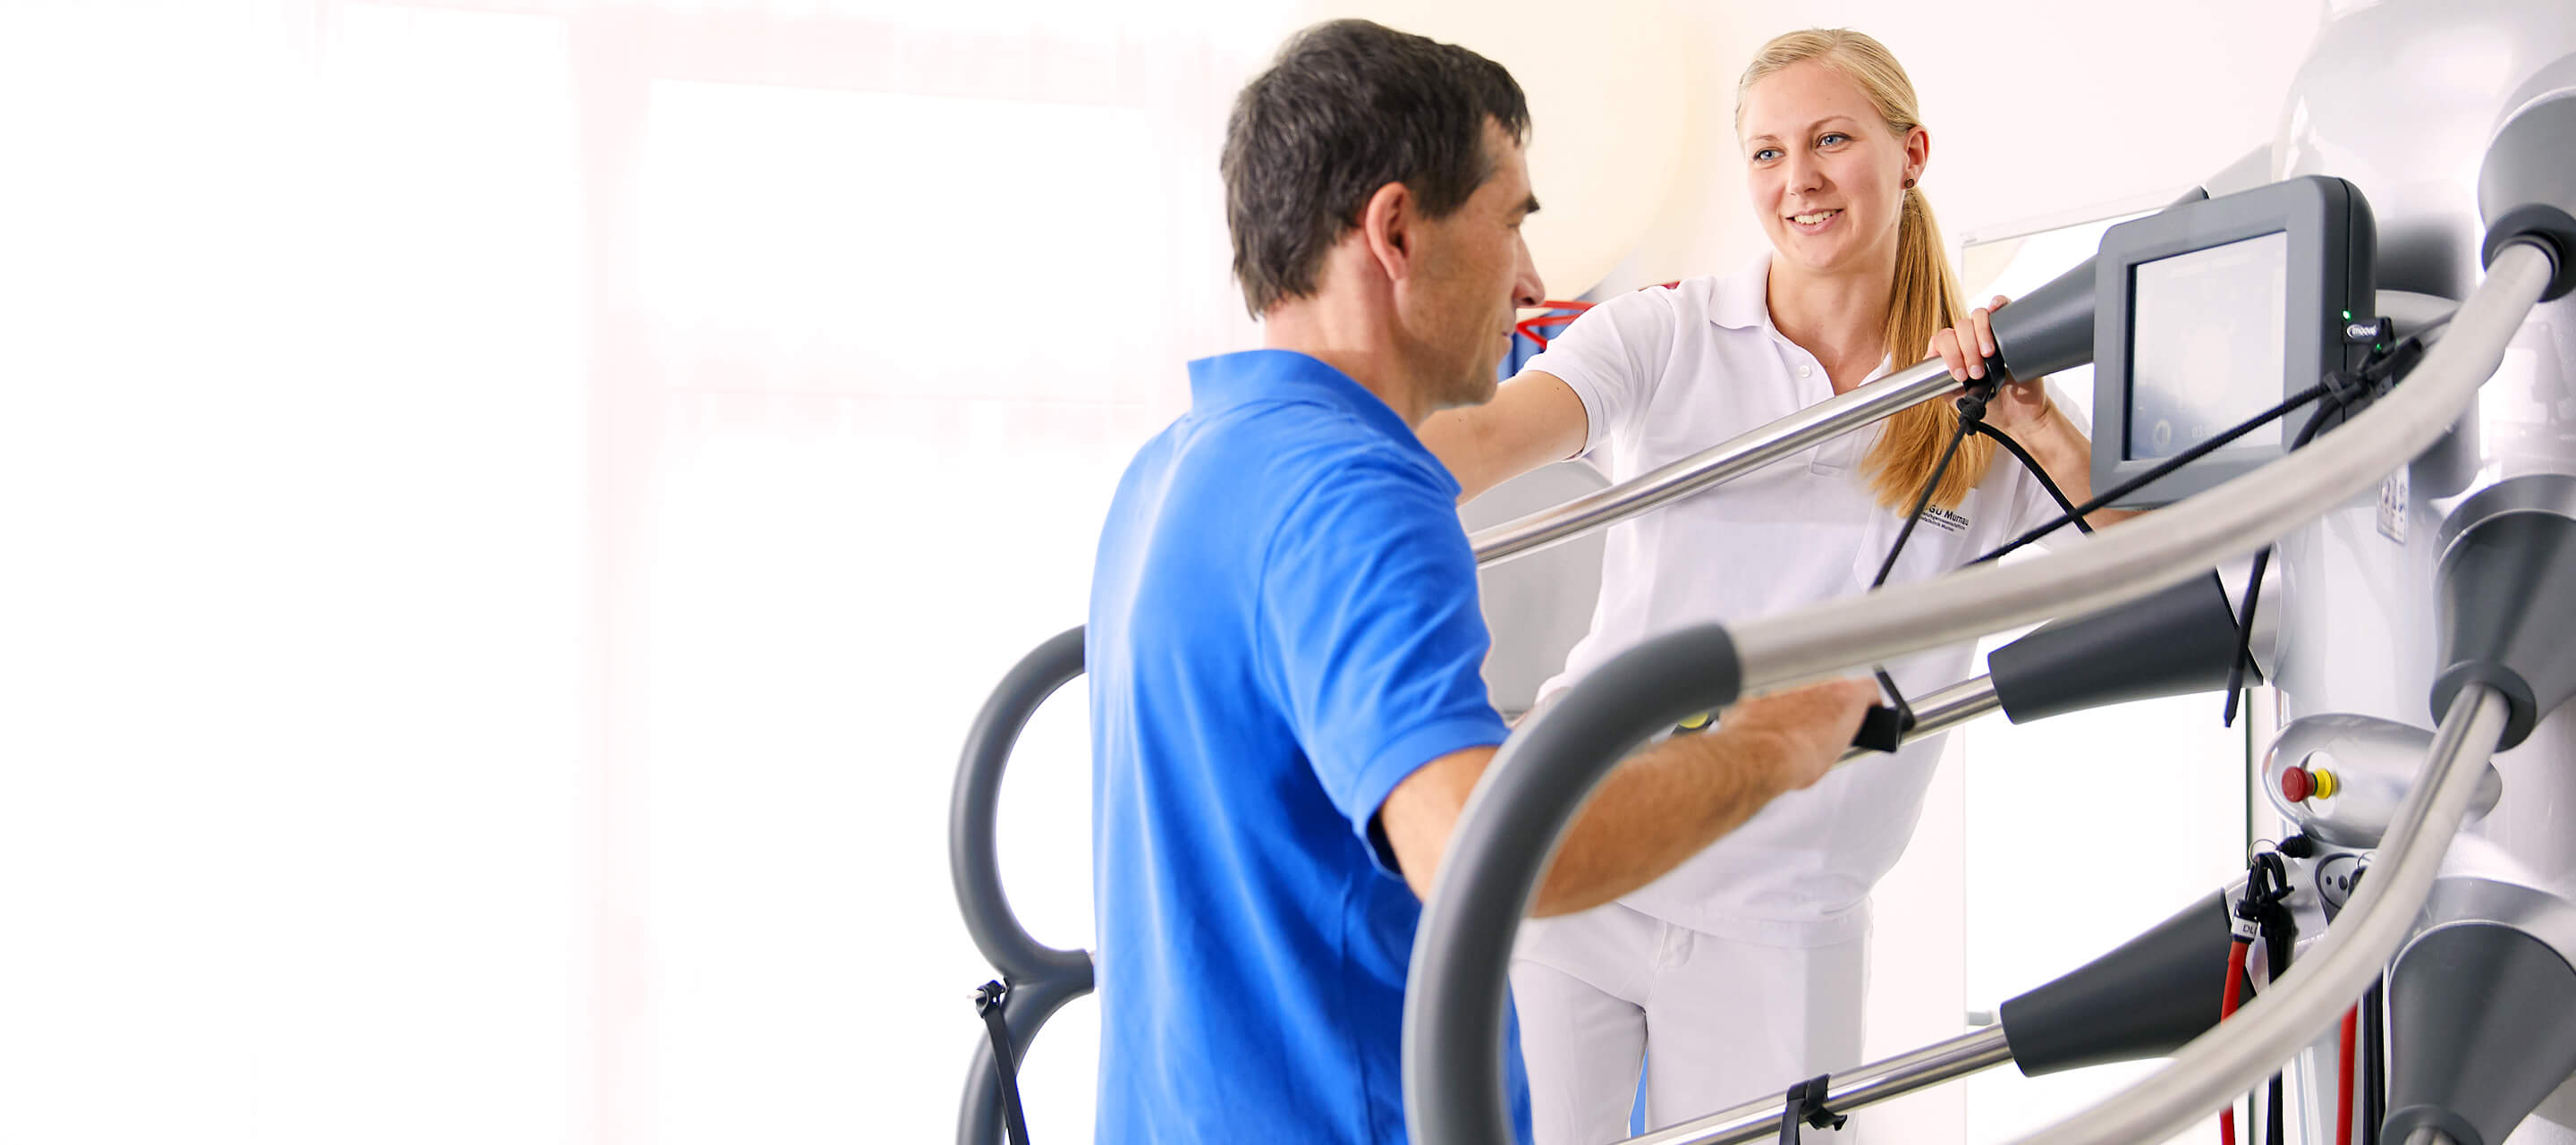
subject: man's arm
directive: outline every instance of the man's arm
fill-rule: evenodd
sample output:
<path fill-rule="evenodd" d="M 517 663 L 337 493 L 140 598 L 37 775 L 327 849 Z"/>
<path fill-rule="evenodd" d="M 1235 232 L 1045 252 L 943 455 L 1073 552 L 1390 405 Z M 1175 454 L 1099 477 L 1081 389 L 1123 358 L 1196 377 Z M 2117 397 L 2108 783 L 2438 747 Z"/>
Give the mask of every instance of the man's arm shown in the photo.
<path fill-rule="evenodd" d="M 1423 421 L 1416 434 L 1462 486 L 1459 503 L 1464 504 L 1504 482 L 1548 464 L 1570 458 L 1583 447 L 1590 422 L 1581 398 L 1563 380 L 1543 371 L 1527 371 L 1502 384 L 1494 399 L 1481 405 L 1442 411 Z"/>
<path fill-rule="evenodd" d="M 1717 728 L 1705 734 L 1672 737 L 1639 752 L 1614 769 L 1580 811 L 1540 886 L 1532 914 L 1546 916 L 1589 909 L 1643 887 L 1740 825 L 1778 794 L 1814 784 L 1847 749 L 1864 710 L 1878 698 L 1874 683 L 1850 678 L 1742 702 L 1726 712 Z M 1427 899 L 1458 816 L 1496 749 L 1483 746 L 1451 753 L 1424 765 L 1394 787 L 1379 811 L 1379 823 L 1402 873 L 1418 895 Z"/>

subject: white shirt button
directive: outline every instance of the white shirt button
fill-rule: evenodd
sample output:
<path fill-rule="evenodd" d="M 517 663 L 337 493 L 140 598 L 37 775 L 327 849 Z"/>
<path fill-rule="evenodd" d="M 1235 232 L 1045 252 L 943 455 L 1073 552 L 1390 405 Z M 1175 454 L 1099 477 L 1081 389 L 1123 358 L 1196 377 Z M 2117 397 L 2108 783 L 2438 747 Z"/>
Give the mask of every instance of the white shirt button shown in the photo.
<path fill-rule="evenodd" d="M 1799 376 L 1802 378 L 1808 378 L 1812 376 L 1812 367 L 1806 366 L 1801 366 L 1799 370 Z"/>

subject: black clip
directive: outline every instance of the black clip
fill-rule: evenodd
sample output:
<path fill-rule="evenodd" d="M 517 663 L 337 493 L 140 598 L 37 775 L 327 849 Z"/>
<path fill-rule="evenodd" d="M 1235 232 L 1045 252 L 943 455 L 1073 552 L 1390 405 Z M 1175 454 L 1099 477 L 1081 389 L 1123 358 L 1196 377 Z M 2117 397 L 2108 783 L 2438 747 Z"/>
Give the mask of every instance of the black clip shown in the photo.
<path fill-rule="evenodd" d="M 1023 1106 L 1016 1079 L 1016 1066 L 1005 1011 L 1009 988 L 998 979 L 978 987 L 973 996 L 978 1014 L 986 1023 L 992 1044 L 1006 1139 L 1013 1145 L 1027 1145 L 1028 1137 Z"/>
<path fill-rule="evenodd" d="M 1984 362 L 1984 377 L 1970 379 L 1963 384 L 1963 393 L 1954 403 L 1961 418 L 1967 421 L 1981 421 L 1988 407 L 2008 377 L 2002 358 L 1998 355 L 1985 357 Z"/>
<path fill-rule="evenodd" d="M 2285 860 L 2279 852 L 2267 850 L 2254 854 L 2249 862 L 2246 892 L 2237 909 L 2240 917 L 2254 918 L 2254 913 L 2269 908 L 2286 900 L 2291 893 Z"/>
<path fill-rule="evenodd" d="M 1895 753 L 1902 745 L 1904 736 L 1917 726 L 1918 719 L 1907 700 L 1883 668 L 1875 672 L 1884 692 L 1894 701 L 1892 706 L 1874 705 L 1864 713 L 1863 720 L 1852 741 L 1852 746 L 1886 753 Z"/>
<path fill-rule="evenodd" d="M 1849 1117 L 1831 1112 L 1827 1105 L 1830 1074 L 1823 1074 L 1791 1086 L 1787 1092 L 1779 1139 L 1780 1145 L 1798 1145 L 1800 1124 L 1819 1129 L 1840 1130 L 1846 1123 Z"/>

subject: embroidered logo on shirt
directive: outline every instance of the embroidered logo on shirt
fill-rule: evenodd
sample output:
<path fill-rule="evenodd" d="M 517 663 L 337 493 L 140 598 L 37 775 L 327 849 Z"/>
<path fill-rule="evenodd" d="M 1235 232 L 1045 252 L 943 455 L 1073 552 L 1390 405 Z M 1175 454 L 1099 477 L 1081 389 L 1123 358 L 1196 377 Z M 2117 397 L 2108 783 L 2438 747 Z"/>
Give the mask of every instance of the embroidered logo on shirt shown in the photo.
<path fill-rule="evenodd" d="M 1927 506 L 1920 515 L 1919 519 L 1922 523 L 1931 525 L 1954 534 L 1963 533 L 1969 526 L 1971 520 L 1961 514 L 1935 506 Z"/>

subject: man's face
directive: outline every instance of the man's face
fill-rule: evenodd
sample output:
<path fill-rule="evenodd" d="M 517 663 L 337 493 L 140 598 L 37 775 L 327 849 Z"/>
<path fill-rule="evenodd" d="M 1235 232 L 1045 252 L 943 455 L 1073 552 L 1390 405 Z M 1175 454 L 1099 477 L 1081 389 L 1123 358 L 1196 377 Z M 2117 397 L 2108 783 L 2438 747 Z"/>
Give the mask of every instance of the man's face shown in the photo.
<path fill-rule="evenodd" d="M 1480 404 L 1494 396 L 1498 364 L 1509 349 L 1517 308 L 1535 306 L 1545 294 L 1520 230 L 1523 218 L 1537 209 L 1522 148 L 1496 123 L 1488 119 L 1484 141 L 1492 172 L 1459 211 L 1417 228 L 1419 277 L 1397 299 L 1413 370 L 1433 408 Z"/>

